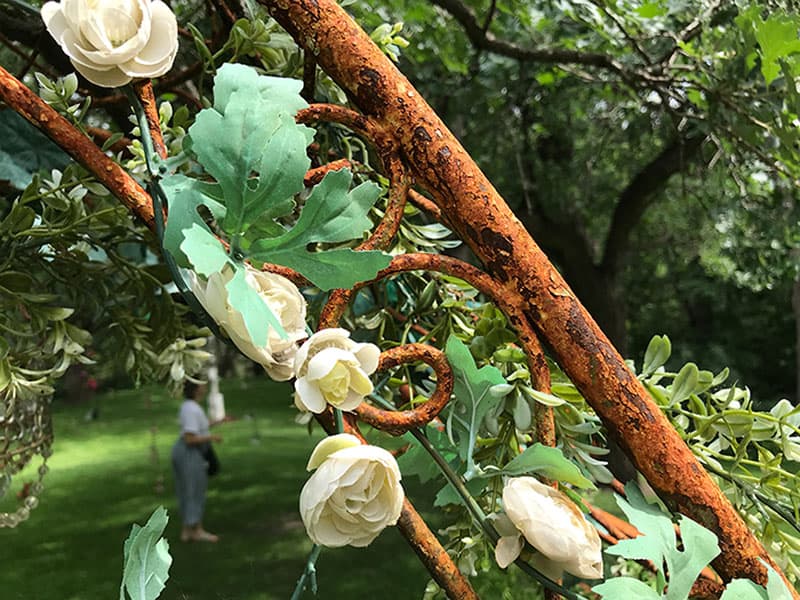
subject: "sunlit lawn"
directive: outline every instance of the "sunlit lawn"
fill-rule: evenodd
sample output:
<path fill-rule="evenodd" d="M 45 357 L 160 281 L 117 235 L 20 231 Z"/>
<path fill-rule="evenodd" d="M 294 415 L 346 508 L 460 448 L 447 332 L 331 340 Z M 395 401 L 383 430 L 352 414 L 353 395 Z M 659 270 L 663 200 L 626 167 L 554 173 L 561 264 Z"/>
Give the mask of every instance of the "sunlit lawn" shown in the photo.
<path fill-rule="evenodd" d="M 163 598 L 216 598 L 245 599 L 289 598 L 310 549 L 297 510 L 297 497 L 307 475 L 303 467 L 316 440 L 293 421 L 295 411 L 289 406 L 287 386 L 254 381 L 231 382 L 223 387 L 229 413 L 241 419 L 218 428 L 226 441 L 218 448 L 223 471 L 211 482 L 206 520 L 208 528 L 222 536 L 219 545 L 183 545 L 178 539 L 180 525 L 172 492 L 169 451 L 176 437 L 177 402 L 156 390 L 113 392 L 99 397 L 100 419 L 86 423 L 83 418 L 89 406 L 55 407 L 56 442 L 42 501 L 29 520 L 15 530 L 0 530 L 0 597 L 11 599 L 85 599 L 118 597 L 123 543 L 133 521 L 143 522 L 155 507 L 163 503 L 172 517 L 167 532 L 174 560 L 170 580 Z M 428 577 L 397 532 L 392 530 L 385 532 L 369 550 L 333 550 L 322 553 L 318 566 L 321 598 L 345 598 L 369 581 L 380 581 L 398 598 L 420 597 Z M 154 426 L 157 455 L 156 463 L 150 446 Z M 156 484 L 163 475 L 166 490 L 157 494 Z M 9 509 L 8 497 L 1 506 Z"/>
<path fill-rule="evenodd" d="M 123 543 L 133 521 L 143 523 L 155 507 L 164 504 L 172 517 L 166 533 L 174 560 L 164 599 L 289 599 L 310 547 L 297 511 L 297 497 L 307 475 L 304 469 L 308 454 L 321 434 L 318 428 L 314 437 L 293 421 L 295 410 L 289 405 L 289 387 L 259 380 L 230 381 L 223 385 L 228 413 L 240 419 L 218 429 L 226 441 L 218 448 L 223 471 L 211 481 L 206 518 L 207 527 L 223 537 L 218 545 L 182 544 L 178 538 L 180 525 L 173 496 L 169 452 L 177 434 L 176 414 L 179 402 L 156 389 L 110 392 L 98 397 L 99 420 L 83 421 L 89 406 L 55 406 L 56 440 L 41 502 L 28 521 L 13 530 L 0 529 L 0 598 L 11 600 L 65 600 L 118 598 Z M 396 530 L 390 528 L 366 550 L 346 549 L 324 550 L 318 564 L 319 598 L 359 600 L 363 598 L 421 598 L 429 576 Z M 423 490 L 411 480 L 407 484 L 409 496 L 430 516 L 430 498 L 435 490 Z M 17 507 L 15 494 L 10 492 L 0 503 L 0 511 Z M 484 598 L 501 597 L 490 581 L 482 585 Z M 533 598 L 529 590 L 518 589 L 513 598 Z M 33 476 L 23 472 L 14 489 Z M 162 476 L 166 488 L 159 494 L 157 484 Z M 157 457 L 150 447 L 154 438 Z"/>

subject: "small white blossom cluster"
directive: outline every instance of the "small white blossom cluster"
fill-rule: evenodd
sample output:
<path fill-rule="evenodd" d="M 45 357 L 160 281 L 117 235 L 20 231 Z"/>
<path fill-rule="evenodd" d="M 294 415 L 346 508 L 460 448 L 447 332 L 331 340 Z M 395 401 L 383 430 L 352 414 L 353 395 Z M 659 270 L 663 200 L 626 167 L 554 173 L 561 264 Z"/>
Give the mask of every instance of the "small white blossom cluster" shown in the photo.
<path fill-rule="evenodd" d="M 323 413 L 330 406 L 352 412 L 374 389 L 369 377 L 378 367 L 380 352 L 376 345 L 352 341 L 348 330 L 337 328 L 322 329 L 301 343 L 306 336 L 305 322 L 307 310 L 305 299 L 293 283 L 280 275 L 263 272 L 248 266 L 245 279 L 270 309 L 286 333 L 284 338 L 271 328 L 264 345 L 256 345 L 248 331 L 242 314 L 230 304 L 226 284 L 234 277 L 233 269 L 227 268 L 204 279 L 193 277 L 192 288 L 200 303 L 243 353 L 261 365 L 273 379 L 284 381 L 295 377 L 295 404 L 303 412 Z M 325 438 L 315 449 L 309 461 L 308 470 L 316 470 L 303 488 L 300 498 L 300 512 L 308 534 L 314 543 L 330 547 L 350 545 L 360 547 L 369 545 L 385 527 L 396 524 L 405 501 L 400 472 L 394 456 L 381 448 L 363 444 L 353 435 L 342 434 Z"/>
<path fill-rule="evenodd" d="M 377 370 L 380 351 L 374 344 L 353 342 L 347 330 L 339 328 L 323 329 L 312 335 L 300 346 L 299 342 L 307 337 L 305 325 L 307 306 L 302 294 L 291 281 L 280 275 L 259 271 L 247 265 L 246 281 L 256 291 L 280 323 L 286 334 L 285 338 L 271 328 L 264 345 L 258 346 L 253 342 L 241 313 L 230 304 L 226 285 L 234 277 L 233 269 L 227 268 L 204 279 L 193 277 L 193 291 L 204 308 L 244 354 L 261 365 L 274 380 L 283 381 L 295 378 L 295 403 L 301 411 L 323 413 L 329 405 L 345 411 L 352 411 L 374 390 L 369 376 Z"/>

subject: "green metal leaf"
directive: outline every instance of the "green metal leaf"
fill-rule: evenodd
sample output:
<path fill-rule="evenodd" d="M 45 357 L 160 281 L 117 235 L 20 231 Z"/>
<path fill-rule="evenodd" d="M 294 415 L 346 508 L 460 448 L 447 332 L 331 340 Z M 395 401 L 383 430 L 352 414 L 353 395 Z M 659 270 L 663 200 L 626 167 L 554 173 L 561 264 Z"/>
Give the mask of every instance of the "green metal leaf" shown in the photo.
<path fill-rule="evenodd" d="M 287 335 L 280 322 L 257 292 L 247 283 L 245 266 L 236 264 L 234 277 L 225 285 L 228 294 L 228 301 L 230 306 L 242 314 L 246 327 L 254 344 L 260 347 L 266 345 L 268 332 L 271 326 L 284 339 Z"/>
<path fill-rule="evenodd" d="M 190 263 L 180 247 L 184 240 L 184 231 L 195 225 L 211 233 L 208 227 L 198 212 L 198 208 L 202 205 L 206 206 L 210 212 L 215 218 L 222 219 L 227 211 L 222 203 L 222 192 L 219 185 L 189 178 L 182 175 L 173 175 L 162 180 L 161 185 L 169 200 L 169 213 L 164 235 L 164 247 L 174 256 L 177 263 L 186 268 Z"/>
<path fill-rule="evenodd" d="M 205 276 L 221 271 L 224 266 L 231 261 L 221 242 L 205 228 L 195 223 L 189 228 L 183 231 L 184 240 L 180 247 L 191 263 L 195 271 Z"/>
<path fill-rule="evenodd" d="M 630 559 L 650 560 L 658 568 L 658 583 L 659 591 L 663 591 L 666 581 L 663 566 L 666 563 L 666 570 L 669 574 L 669 586 L 665 598 L 669 600 L 681 600 L 685 599 L 698 575 L 720 552 L 716 535 L 687 517 L 681 515 L 680 522 L 683 549 L 679 551 L 672 521 L 668 515 L 660 511 L 657 506 L 648 504 L 635 484 L 629 483 L 626 487 L 627 501 L 621 497 L 617 496 L 617 502 L 631 523 L 643 534 L 639 537 L 621 541 L 606 550 L 607 554 L 618 555 Z"/>
<path fill-rule="evenodd" d="M 308 106 L 299 95 L 301 81 L 260 76 L 250 67 L 227 64 L 220 69 L 215 78 L 215 108 L 202 110 L 189 130 L 193 149 L 205 170 L 213 176 L 221 188 L 226 210 L 222 227 L 232 239 L 245 233 L 252 222 L 265 213 L 274 218 L 287 214 L 293 207 L 293 196 L 304 189 L 303 177 L 311 164 L 305 149 L 314 137 L 314 130 L 295 123 L 296 110 Z"/>
<path fill-rule="evenodd" d="M 577 466 L 565 457 L 560 449 L 545 446 L 537 442 L 506 464 L 502 471 L 505 475 L 518 476 L 533 473 L 541 475 L 550 479 L 572 484 L 582 488 L 595 488 L 594 484 L 582 474 Z"/>
<path fill-rule="evenodd" d="M 344 248 L 314 252 L 307 249 L 311 243 L 338 243 L 360 237 L 373 224 L 366 214 L 380 195 L 380 188 L 373 183 L 364 183 L 351 190 L 352 173 L 347 169 L 337 171 L 329 172 L 307 199 L 297 223 L 292 229 L 277 237 L 263 238 L 254 242 L 247 253 L 255 260 L 283 265 L 300 272 L 321 289 L 326 290 L 338 287 L 352 287 L 355 283 L 372 278 L 390 263 L 392 257 L 376 251 L 356 251 Z"/>
<path fill-rule="evenodd" d="M 168 518 L 166 508 L 158 507 L 143 527 L 134 524 L 128 537 L 124 543 L 124 559 L 123 576 L 120 588 L 120 600 L 125 600 L 126 596 L 134 600 L 156 600 L 164 588 L 169 575 L 172 558 L 169 553 L 169 545 L 166 539 L 161 538 L 167 524 Z"/>
<path fill-rule="evenodd" d="M 479 429 L 486 415 L 496 407 L 503 397 L 489 393 L 492 387 L 506 382 L 501 372 L 494 366 L 486 365 L 478 369 L 467 346 L 452 334 L 447 340 L 445 352 L 454 374 L 454 399 L 448 407 L 446 423 L 448 434 L 457 446 L 460 458 L 466 466 L 464 477 L 468 481 L 482 473 L 474 461 L 473 454 Z"/>
<path fill-rule="evenodd" d="M 593 591 L 610 600 L 627 599 L 648 600 L 661 600 L 661 595 L 645 583 L 639 580 L 628 577 L 615 577 L 593 587 Z"/>

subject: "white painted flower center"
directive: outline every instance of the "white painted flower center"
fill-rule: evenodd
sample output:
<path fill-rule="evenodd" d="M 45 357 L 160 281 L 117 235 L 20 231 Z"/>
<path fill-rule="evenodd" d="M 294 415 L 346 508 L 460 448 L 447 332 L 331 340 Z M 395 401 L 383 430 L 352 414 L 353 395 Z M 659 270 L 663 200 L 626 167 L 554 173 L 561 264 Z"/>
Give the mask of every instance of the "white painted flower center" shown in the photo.
<path fill-rule="evenodd" d="M 143 16 L 138 3 L 132 0 L 94 0 L 96 17 L 102 25 L 103 30 L 112 46 L 117 48 L 136 35 L 141 25 Z"/>

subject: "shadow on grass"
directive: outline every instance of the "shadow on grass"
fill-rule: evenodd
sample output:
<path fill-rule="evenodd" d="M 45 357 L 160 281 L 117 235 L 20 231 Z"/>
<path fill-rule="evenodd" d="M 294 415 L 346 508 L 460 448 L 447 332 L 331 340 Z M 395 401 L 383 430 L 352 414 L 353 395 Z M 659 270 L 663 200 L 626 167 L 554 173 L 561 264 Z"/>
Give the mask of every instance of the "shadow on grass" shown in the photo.
<path fill-rule="evenodd" d="M 3 599 L 48 600 L 104 599 L 118 597 L 123 543 L 133 521 L 142 523 L 156 506 L 165 505 L 171 517 L 166 533 L 174 560 L 164 599 L 288 599 L 310 549 L 297 508 L 299 492 L 306 479 L 305 463 L 321 432 L 310 437 L 304 428 L 295 424 L 288 386 L 264 381 L 230 381 L 223 387 L 228 413 L 240 419 L 217 428 L 225 441 L 218 448 L 223 471 L 210 482 L 205 523 L 222 537 L 217 545 L 183 544 L 179 541 L 180 521 L 173 495 L 169 452 L 177 434 L 176 416 L 179 402 L 154 389 L 110 392 L 98 398 L 100 420 L 84 423 L 85 406 L 55 406 L 54 414 L 56 440 L 41 502 L 28 521 L 13 530 L 0 530 L 0 588 Z M 389 529 L 367 550 L 343 549 L 323 551 L 317 567 L 321 598 L 366 598 L 377 581 L 386 592 L 384 598 L 420 598 L 428 576 L 397 532 Z M 16 493 L 24 481 L 31 481 L 37 464 L 16 478 L 13 488 L 0 503 L 0 511 L 16 508 Z M 161 477 L 165 488 L 160 495 L 155 488 Z"/>

